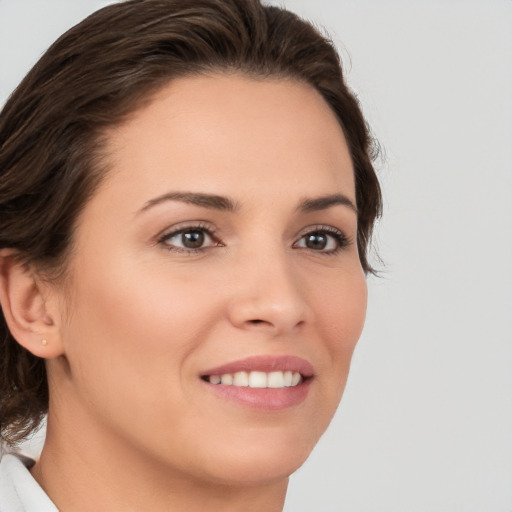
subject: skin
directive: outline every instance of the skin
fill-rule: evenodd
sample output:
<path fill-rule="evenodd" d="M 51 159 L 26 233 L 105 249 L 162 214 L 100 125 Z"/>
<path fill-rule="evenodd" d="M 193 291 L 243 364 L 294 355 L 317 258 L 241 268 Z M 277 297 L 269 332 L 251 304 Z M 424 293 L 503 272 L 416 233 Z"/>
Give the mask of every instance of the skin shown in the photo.
<path fill-rule="evenodd" d="M 64 284 L 38 284 L 39 298 L 33 307 L 48 345 L 26 344 L 47 359 L 51 397 L 46 445 L 32 473 L 62 512 L 75 511 L 282 510 L 289 475 L 303 463 L 330 422 L 342 395 L 355 345 L 363 327 L 366 305 L 366 284 L 356 245 L 357 215 L 348 204 L 335 204 L 311 212 L 296 209 L 304 199 L 340 194 L 355 203 L 353 169 L 343 133 L 333 113 L 315 90 L 304 84 L 278 79 L 257 80 L 238 75 L 209 75 L 175 80 L 158 93 L 151 103 L 109 133 L 110 172 L 84 210 L 77 225 L 68 276 Z M 315 374 L 304 403 L 278 411 L 258 410 L 218 397 L 199 377 L 207 369 L 254 355 L 295 355 L 312 363 Z M 227 196 L 237 206 L 233 212 L 172 200 L 149 203 L 167 192 L 189 192 Z M 162 235 L 197 224 L 214 232 L 199 252 L 185 252 L 179 235 L 162 240 Z M 326 234 L 327 248 L 307 248 L 304 235 L 326 228 L 341 232 L 347 241 L 340 249 L 333 235 Z"/>

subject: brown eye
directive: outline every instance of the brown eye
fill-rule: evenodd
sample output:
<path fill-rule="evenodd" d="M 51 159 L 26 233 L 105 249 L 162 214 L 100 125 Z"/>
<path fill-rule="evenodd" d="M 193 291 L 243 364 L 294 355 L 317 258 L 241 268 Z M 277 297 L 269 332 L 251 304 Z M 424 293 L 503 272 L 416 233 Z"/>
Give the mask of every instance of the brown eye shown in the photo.
<path fill-rule="evenodd" d="M 205 236 L 204 232 L 197 230 L 192 230 L 194 231 L 189 231 L 181 233 L 182 247 L 195 249 L 200 248 L 204 244 Z"/>
<path fill-rule="evenodd" d="M 305 236 L 305 246 L 310 249 L 317 250 L 324 250 L 326 247 L 328 242 L 328 238 L 325 234 L 321 233 L 313 233 Z"/>
<path fill-rule="evenodd" d="M 219 241 L 214 239 L 214 236 L 206 228 L 185 228 L 166 234 L 160 239 L 160 243 L 164 245 L 167 249 L 180 252 L 193 251 L 199 251 L 211 247 L 219 246 Z"/>
<path fill-rule="evenodd" d="M 294 247 L 309 250 L 326 254 L 334 254 L 347 245 L 348 241 L 341 231 L 325 227 L 327 228 L 318 229 L 305 234 L 294 244 Z"/>

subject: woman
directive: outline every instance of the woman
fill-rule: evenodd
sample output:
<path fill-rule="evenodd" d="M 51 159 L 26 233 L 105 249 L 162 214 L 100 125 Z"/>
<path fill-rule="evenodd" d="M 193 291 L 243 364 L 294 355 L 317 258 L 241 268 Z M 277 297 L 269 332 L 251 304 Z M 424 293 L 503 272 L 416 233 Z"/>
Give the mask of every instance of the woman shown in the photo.
<path fill-rule="evenodd" d="M 33 431 L 47 412 L 47 437 L 40 459 L 34 464 L 6 454 L 0 464 L 0 510 L 51 511 L 128 510 L 282 510 L 289 476 L 304 462 L 330 421 L 343 392 L 352 353 L 364 323 L 366 300 L 367 247 L 373 224 L 380 211 L 380 190 L 371 162 L 371 141 L 356 100 L 346 88 L 336 51 L 315 29 L 289 12 L 251 0 L 133 0 L 103 8 L 64 35 L 46 53 L 8 101 L 0 117 L 1 277 L 0 298 L 4 315 L 0 375 L 2 438 L 12 446 Z"/>

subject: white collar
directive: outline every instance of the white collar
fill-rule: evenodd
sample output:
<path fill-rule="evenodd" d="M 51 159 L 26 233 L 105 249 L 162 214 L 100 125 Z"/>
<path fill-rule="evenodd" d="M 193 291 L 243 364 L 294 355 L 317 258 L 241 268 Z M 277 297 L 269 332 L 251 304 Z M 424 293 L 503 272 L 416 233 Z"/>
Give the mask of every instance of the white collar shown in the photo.
<path fill-rule="evenodd" d="M 59 511 L 29 472 L 29 468 L 34 464 L 33 460 L 18 454 L 4 451 L 0 461 L 0 512 L 57 512 Z"/>

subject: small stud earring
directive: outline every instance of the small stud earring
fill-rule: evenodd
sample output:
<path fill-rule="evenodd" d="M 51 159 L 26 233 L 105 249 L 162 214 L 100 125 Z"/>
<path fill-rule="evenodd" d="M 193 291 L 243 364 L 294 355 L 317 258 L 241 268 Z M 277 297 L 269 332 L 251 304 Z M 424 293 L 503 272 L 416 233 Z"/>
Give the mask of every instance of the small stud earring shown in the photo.
<path fill-rule="evenodd" d="M 45 346 L 49 343 L 48 342 L 46 339 L 42 339 L 41 342 L 42 345 Z"/>

